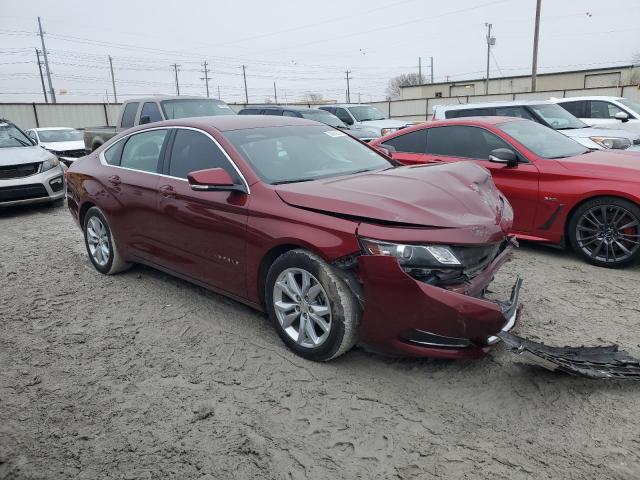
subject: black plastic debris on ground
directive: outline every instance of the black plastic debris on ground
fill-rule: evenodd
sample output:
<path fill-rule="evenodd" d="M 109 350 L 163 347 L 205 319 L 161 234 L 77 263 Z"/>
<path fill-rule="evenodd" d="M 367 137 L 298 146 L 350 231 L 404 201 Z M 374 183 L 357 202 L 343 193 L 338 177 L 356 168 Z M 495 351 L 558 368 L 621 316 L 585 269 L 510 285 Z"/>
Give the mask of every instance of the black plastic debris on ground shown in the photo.
<path fill-rule="evenodd" d="M 512 352 L 533 363 L 553 371 L 561 371 L 573 375 L 597 379 L 613 379 L 640 380 L 640 360 L 633 357 L 624 351 L 618 351 L 618 345 L 590 347 L 554 347 L 529 340 L 507 332 L 497 334 Z"/>

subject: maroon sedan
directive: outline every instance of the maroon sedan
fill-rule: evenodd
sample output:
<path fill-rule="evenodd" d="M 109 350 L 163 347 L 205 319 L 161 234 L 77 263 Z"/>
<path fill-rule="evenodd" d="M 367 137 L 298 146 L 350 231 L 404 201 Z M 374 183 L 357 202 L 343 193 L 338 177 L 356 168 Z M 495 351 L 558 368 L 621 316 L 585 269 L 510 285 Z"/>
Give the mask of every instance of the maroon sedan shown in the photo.
<path fill-rule="evenodd" d="M 499 332 L 513 328 L 518 312 L 518 280 L 508 301 L 487 300 L 483 295 L 496 270 L 509 256 L 515 242 L 508 236 L 514 214 L 507 200 L 499 193 L 486 170 L 471 163 L 425 166 L 400 166 L 372 148 L 331 127 L 304 119 L 264 116 L 231 116 L 167 121 L 139 127 L 122 133 L 68 169 L 68 207 L 83 231 L 90 260 L 99 273 L 115 274 L 135 262 L 145 264 L 224 294 L 267 313 L 284 342 L 296 353 L 312 360 L 329 360 L 347 352 L 357 341 L 382 352 L 449 358 L 476 358 L 486 353 Z"/>

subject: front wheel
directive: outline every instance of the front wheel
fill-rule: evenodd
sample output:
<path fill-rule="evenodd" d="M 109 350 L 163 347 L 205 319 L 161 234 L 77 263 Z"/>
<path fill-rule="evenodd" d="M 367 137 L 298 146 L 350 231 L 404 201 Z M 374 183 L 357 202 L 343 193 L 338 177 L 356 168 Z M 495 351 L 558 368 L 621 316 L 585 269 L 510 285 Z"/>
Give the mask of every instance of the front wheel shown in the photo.
<path fill-rule="evenodd" d="M 569 239 L 575 252 L 588 262 L 598 266 L 614 268 L 626 266 L 637 261 L 640 257 L 640 208 L 629 201 L 613 197 L 603 197 L 584 202 L 574 213 L 569 224 Z"/>
<path fill-rule="evenodd" d="M 357 330 L 361 313 L 357 300 L 346 284 L 335 272 L 332 267 L 315 254 L 301 249 L 296 249 L 285 253 L 277 258 L 269 270 L 265 284 L 265 298 L 269 316 L 279 335 L 289 348 L 302 357 L 317 361 L 328 361 L 341 355 L 353 347 L 357 339 Z"/>

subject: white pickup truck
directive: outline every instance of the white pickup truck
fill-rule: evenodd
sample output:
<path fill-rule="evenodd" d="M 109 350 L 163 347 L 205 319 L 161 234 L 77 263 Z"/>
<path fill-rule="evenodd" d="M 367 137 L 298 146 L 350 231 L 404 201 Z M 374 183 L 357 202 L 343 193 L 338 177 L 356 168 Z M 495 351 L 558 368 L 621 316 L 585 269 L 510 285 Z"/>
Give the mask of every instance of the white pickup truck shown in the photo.
<path fill-rule="evenodd" d="M 119 115 L 117 126 L 89 127 L 84 130 L 84 139 L 85 149 L 88 153 L 93 151 L 120 132 L 134 126 L 170 119 L 206 116 L 235 115 L 234 111 L 222 101 L 209 98 L 197 97 L 154 96 L 129 100 L 123 103 Z"/>

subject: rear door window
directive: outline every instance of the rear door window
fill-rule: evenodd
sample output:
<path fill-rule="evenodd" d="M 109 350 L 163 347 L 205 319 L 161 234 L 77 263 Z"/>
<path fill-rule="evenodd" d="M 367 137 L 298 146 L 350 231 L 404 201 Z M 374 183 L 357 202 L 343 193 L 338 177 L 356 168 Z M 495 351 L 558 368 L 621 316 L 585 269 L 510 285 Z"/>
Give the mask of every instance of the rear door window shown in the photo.
<path fill-rule="evenodd" d="M 590 101 L 590 114 L 589 118 L 600 119 L 611 119 L 615 118 L 615 114 L 623 111 L 613 104 L 609 102 L 603 101 Z"/>
<path fill-rule="evenodd" d="M 139 104 L 137 101 L 132 103 L 128 103 L 125 107 L 122 118 L 121 123 L 121 128 L 129 128 L 133 126 L 135 119 L 135 115 L 138 109 Z"/>
<path fill-rule="evenodd" d="M 428 134 L 426 152 L 430 154 L 457 157 L 470 158 L 484 160 L 488 160 L 490 151 L 499 148 L 507 148 L 513 150 L 513 148 L 503 140 L 492 133 L 478 127 L 462 126 L 445 126 L 441 127 L 430 128 Z"/>
<path fill-rule="evenodd" d="M 261 113 L 263 115 L 282 116 L 282 110 L 278 109 L 263 109 Z"/>
<path fill-rule="evenodd" d="M 495 109 L 491 108 L 469 108 L 471 109 L 450 110 L 445 113 L 446 119 L 452 118 L 456 118 L 476 116 L 495 116 Z"/>
<path fill-rule="evenodd" d="M 125 141 L 119 141 L 104 151 L 104 157 L 108 164 L 116 166 L 120 165 L 120 161 L 123 148 Z"/>
<path fill-rule="evenodd" d="M 204 133 L 192 130 L 178 129 L 173 144 L 168 174 L 174 177 L 186 179 L 188 174 L 195 171 L 216 168 L 223 168 L 237 184 L 241 183 L 239 176 L 237 172 L 221 149 Z"/>
<path fill-rule="evenodd" d="M 383 147 L 387 145 L 393 147 L 397 152 L 414 153 L 422 154 L 426 153 L 427 137 L 427 133 L 428 129 L 422 129 L 397 136 L 383 143 Z"/>
<path fill-rule="evenodd" d="M 507 106 L 503 107 L 496 107 L 496 116 L 502 116 L 515 117 L 522 118 L 530 120 L 534 120 L 534 118 L 529 111 L 525 108 L 521 106 Z"/>
<path fill-rule="evenodd" d="M 121 157 L 120 166 L 136 170 L 155 173 L 158 171 L 158 165 L 162 149 L 167 133 L 166 129 L 160 130 L 153 130 L 135 134 L 129 137 L 124 146 Z"/>
<path fill-rule="evenodd" d="M 299 115 L 295 112 L 291 111 L 287 111 L 285 110 L 282 115 L 284 116 L 293 117 L 299 117 Z"/>
<path fill-rule="evenodd" d="M 587 112 L 587 101 L 570 101 L 568 102 L 563 102 L 559 104 L 559 105 L 573 115 L 578 118 L 589 118 L 589 114 Z"/>

